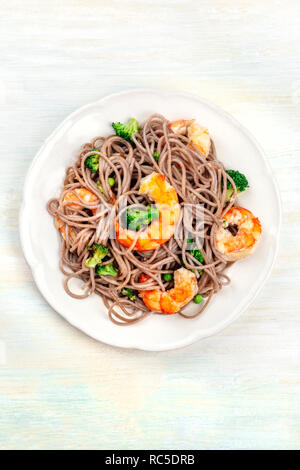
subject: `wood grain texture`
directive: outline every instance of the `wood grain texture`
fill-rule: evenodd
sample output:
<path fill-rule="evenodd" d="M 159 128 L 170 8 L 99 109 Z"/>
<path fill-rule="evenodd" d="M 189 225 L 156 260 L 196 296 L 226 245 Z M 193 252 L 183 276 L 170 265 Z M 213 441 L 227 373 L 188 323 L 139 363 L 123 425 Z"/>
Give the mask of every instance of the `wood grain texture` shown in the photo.
<path fill-rule="evenodd" d="M 70 0 L 58 1 L 11 0 L 2 4 L 0 24 L 1 64 L 0 78 L 1 180 L 0 214 L 1 218 L 0 245 L 1 258 L 0 277 L 1 305 L 0 330 L 0 448 L 19 449 L 159 448 L 192 449 L 300 448 L 300 322 L 299 318 L 300 250 L 300 109 L 300 5 L 298 0 L 241 0 L 163 1 Z M 220 334 L 179 351 L 156 353 L 115 349 L 92 340 L 70 326 L 47 305 L 37 290 L 22 255 L 18 233 L 18 214 L 25 173 L 34 155 L 50 132 L 74 109 L 109 93 L 137 87 L 147 87 L 191 91 L 220 105 L 241 121 L 263 145 L 280 186 L 284 213 L 280 253 L 270 280 L 247 313 Z"/>

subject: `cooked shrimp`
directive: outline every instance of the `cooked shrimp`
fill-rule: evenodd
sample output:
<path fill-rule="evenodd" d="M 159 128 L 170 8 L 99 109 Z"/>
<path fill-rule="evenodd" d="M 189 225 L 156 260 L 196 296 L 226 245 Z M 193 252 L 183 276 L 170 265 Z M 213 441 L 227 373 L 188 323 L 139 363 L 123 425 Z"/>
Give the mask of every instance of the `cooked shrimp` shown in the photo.
<path fill-rule="evenodd" d="M 169 124 L 170 129 L 177 134 L 185 135 L 190 138 L 192 144 L 199 149 L 201 153 L 207 157 L 210 151 L 211 141 L 209 133 L 207 129 L 199 124 L 192 120 L 183 120 L 175 121 Z"/>
<path fill-rule="evenodd" d="M 169 240 L 174 234 L 176 225 L 178 221 L 180 213 L 180 208 L 176 191 L 169 183 L 165 181 L 165 176 L 155 172 L 141 179 L 141 184 L 139 190 L 140 194 L 146 194 L 152 198 L 160 212 L 159 218 L 152 221 L 143 232 L 142 230 L 137 237 L 137 232 L 129 229 L 123 229 L 117 220 L 116 227 L 117 241 L 122 245 L 126 247 L 130 247 L 134 246 L 133 250 L 143 251 L 154 250 Z"/>
<path fill-rule="evenodd" d="M 75 188 L 73 192 L 67 192 L 65 196 L 64 197 L 64 202 L 75 201 L 79 201 L 80 203 L 80 199 L 89 204 L 92 204 L 98 201 L 98 197 L 88 189 L 81 187 L 77 188 Z M 74 209 L 78 209 L 82 208 L 82 206 L 75 204 L 68 204 L 68 206 L 73 208 Z M 76 196 L 77 193 L 79 197 Z M 92 210 L 95 211 L 95 209 Z M 75 192 L 76 194 L 73 193 Z"/>
<path fill-rule="evenodd" d="M 148 291 L 144 290 L 139 291 L 139 294 L 145 304 L 150 310 L 167 314 L 172 314 L 177 312 L 193 299 L 198 290 L 196 277 L 194 273 L 182 267 L 174 272 L 174 288 L 171 289 L 165 292 L 157 289 Z M 139 282 L 144 282 L 149 279 L 149 275 L 143 274 L 139 277 Z"/>
<path fill-rule="evenodd" d="M 65 241 L 66 240 L 66 236 L 65 227 L 62 221 L 59 217 L 56 217 L 54 221 L 55 226 L 60 232 Z M 71 245 L 75 240 L 76 236 L 76 234 L 75 230 L 71 227 L 69 227 L 68 230 L 68 237 Z"/>
<path fill-rule="evenodd" d="M 223 217 L 223 225 L 217 230 L 216 239 L 217 249 L 230 261 L 235 261 L 248 256 L 251 254 L 256 246 L 261 234 L 261 225 L 259 219 L 254 217 L 254 215 L 248 210 L 244 208 L 236 206 L 231 208 Z"/>

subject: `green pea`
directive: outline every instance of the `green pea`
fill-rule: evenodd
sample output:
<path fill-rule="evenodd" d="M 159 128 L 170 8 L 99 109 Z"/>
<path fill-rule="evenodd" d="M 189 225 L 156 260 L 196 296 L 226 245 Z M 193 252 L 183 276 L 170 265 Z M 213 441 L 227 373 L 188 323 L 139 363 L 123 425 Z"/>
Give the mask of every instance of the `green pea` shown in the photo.
<path fill-rule="evenodd" d="M 193 299 L 196 304 L 200 304 L 203 300 L 203 297 L 199 294 L 195 296 L 194 299 Z"/>
<path fill-rule="evenodd" d="M 163 275 L 163 279 L 166 281 L 171 281 L 173 279 L 173 275 L 171 273 L 167 273 Z"/>
<path fill-rule="evenodd" d="M 110 187 L 114 186 L 115 182 L 115 179 L 113 177 L 109 177 L 108 180 L 109 185 Z"/>

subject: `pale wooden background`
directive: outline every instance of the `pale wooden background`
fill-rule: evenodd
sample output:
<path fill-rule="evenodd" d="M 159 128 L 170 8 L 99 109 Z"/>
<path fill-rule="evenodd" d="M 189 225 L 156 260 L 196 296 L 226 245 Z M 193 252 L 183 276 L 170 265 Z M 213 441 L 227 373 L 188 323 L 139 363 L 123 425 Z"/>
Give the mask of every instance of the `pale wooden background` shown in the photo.
<path fill-rule="evenodd" d="M 90 448 L 300 448 L 300 322 L 299 318 L 300 196 L 300 110 L 300 5 L 298 0 L 227 0 L 182 1 L 178 0 L 115 1 L 79 0 L 40 1 L 2 0 L 0 33 L 1 61 L 0 79 L 1 147 L 0 249 L 1 253 L 0 382 L 0 449 Z M 36 289 L 21 253 L 18 232 L 18 213 L 25 174 L 34 155 L 50 132 L 73 110 L 108 93 L 144 86 L 194 92 L 220 105 L 247 126 L 263 145 L 280 186 L 284 213 L 280 254 L 271 278 L 248 312 L 219 335 L 182 350 L 163 353 L 150 353 L 116 349 L 93 341 L 64 322 L 45 302 Z"/>

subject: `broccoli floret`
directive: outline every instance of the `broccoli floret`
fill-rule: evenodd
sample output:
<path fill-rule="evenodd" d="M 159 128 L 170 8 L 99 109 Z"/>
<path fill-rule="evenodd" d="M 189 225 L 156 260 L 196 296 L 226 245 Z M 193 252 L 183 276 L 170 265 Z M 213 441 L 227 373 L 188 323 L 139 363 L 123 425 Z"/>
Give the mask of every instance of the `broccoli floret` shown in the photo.
<path fill-rule="evenodd" d="M 203 297 L 199 294 L 195 296 L 194 299 L 193 299 L 196 304 L 200 304 L 203 300 Z"/>
<path fill-rule="evenodd" d="M 113 187 L 115 183 L 115 179 L 111 177 L 108 178 L 108 183 L 110 187 Z M 97 186 L 101 193 L 105 194 L 101 183 L 99 182 L 100 181 L 96 182 Z"/>
<path fill-rule="evenodd" d="M 200 250 L 196 249 L 191 249 L 193 250 L 190 250 L 191 255 L 198 261 L 201 263 L 203 263 L 204 260 L 202 254 Z M 198 272 L 201 276 L 203 272 L 203 270 L 199 269 Z"/>
<path fill-rule="evenodd" d="M 116 122 L 112 123 L 112 126 L 115 131 L 116 135 L 117 135 L 130 142 L 132 142 L 132 135 L 139 132 L 140 128 L 138 122 L 135 118 L 131 118 L 126 125 L 119 122 Z"/>
<path fill-rule="evenodd" d="M 92 257 L 89 257 L 85 262 L 86 267 L 93 268 L 103 260 L 107 255 L 109 251 L 108 248 L 103 245 L 95 244 L 93 244 L 91 248 L 92 252 Z"/>
<path fill-rule="evenodd" d="M 97 274 L 101 276 L 105 276 L 110 275 L 108 276 L 116 277 L 118 273 L 118 271 L 114 268 L 113 263 L 109 263 L 111 264 L 102 265 L 98 265 L 96 269 Z"/>
<path fill-rule="evenodd" d="M 131 230 L 139 230 L 143 227 L 148 225 L 154 220 L 160 217 L 160 210 L 155 207 L 151 206 L 147 206 L 145 210 L 135 208 L 126 210 L 127 227 Z"/>
<path fill-rule="evenodd" d="M 227 173 L 233 180 L 236 186 L 238 194 L 244 191 L 245 191 L 245 189 L 249 187 L 248 181 L 245 175 L 235 170 L 228 170 Z M 234 189 L 230 181 L 228 180 L 227 179 L 227 184 L 226 201 L 230 200 L 233 193 L 234 193 Z"/>
<path fill-rule="evenodd" d="M 134 301 L 136 300 L 136 296 L 134 291 L 132 290 L 134 289 L 128 288 L 123 288 L 121 292 L 121 293 L 123 296 L 127 296 L 129 300 Z"/>
<path fill-rule="evenodd" d="M 90 169 L 92 173 L 96 173 L 98 171 L 99 167 L 99 154 L 94 154 L 88 156 L 85 161 L 85 166 L 89 168 L 91 168 Z M 92 151 L 97 151 L 97 149 L 93 149 Z"/>
<path fill-rule="evenodd" d="M 159 156 L 158 152 L 154 152 L 153 157 L 158 163 L 159 157 Z"/>

